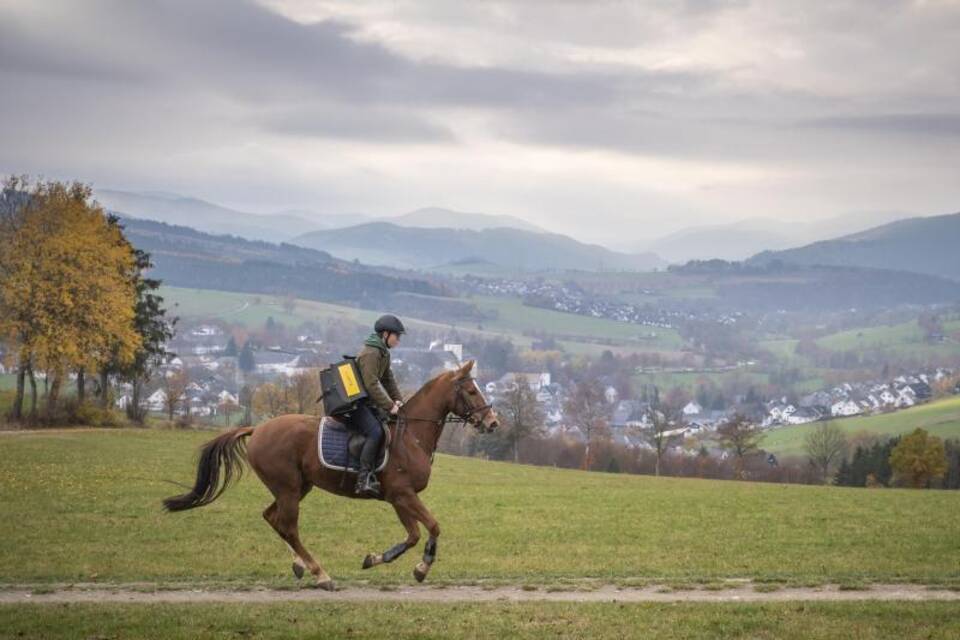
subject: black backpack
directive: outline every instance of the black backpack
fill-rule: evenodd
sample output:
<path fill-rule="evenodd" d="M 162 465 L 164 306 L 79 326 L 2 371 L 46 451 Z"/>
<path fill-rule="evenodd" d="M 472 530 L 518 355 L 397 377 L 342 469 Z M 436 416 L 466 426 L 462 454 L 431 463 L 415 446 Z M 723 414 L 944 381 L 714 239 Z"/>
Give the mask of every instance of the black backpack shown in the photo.
<path fill-rule="evenodd" d="M 368 397 L 355 357 L 345 355 L 342 361 L 335 363 L 320 371 L 321 400 L 324 404 L 324 410 L 327 415 L 337 416 L 345 414 L 355 409 L 359 401 Z"/>

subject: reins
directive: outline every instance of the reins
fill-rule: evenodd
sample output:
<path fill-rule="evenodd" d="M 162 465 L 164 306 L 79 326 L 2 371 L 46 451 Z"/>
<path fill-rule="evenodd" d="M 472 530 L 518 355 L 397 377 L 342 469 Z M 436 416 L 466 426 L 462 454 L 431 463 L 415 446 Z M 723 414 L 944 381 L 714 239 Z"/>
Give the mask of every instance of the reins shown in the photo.
<path fill-rule="evenodd" d="M 494 407 L 489 402 L 481 406 L 471 408 L 462 415 L 455 412 L 456 405 L 464 403 L 462 380 L 454 382 L 457 393 L 454 403 L 454 409 L 447 411 L 445 415 L 439 418 L 426 418 L 407 415 L 402 409 L 394 418 L 397 425 L 397 446 L 404 451 L 404 457 L 408 459 L 408 453 L 402 445 L 402 440 L 407 422 L 429 422 L 435 424 L 435 438 L 431 455 L 431 462 L 436 451 L 443 428 L 447 423 L 479 425 L 482 419 Z M 473 420 L 477 414 L 482 414 L 479 420 Z"/>

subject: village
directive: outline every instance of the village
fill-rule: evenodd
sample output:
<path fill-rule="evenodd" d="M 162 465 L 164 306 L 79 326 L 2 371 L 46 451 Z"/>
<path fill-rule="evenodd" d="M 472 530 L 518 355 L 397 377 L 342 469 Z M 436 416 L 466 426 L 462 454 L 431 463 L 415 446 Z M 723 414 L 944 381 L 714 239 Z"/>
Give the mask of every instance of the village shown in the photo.
<path fill-rule="evenodd" d="M 255 389 L 261 385 L 302 374 L 315 375 L 318 369 L 339 358 L 342 349 L 334 349 L 318 336 L 302 332 L 286 342 L 257 349 L 239 348 L 222 326 L 213 323 L 200 323 L 183 327 L 168 348 L 175 354 L 162 364 L 142 403 L 149 412 L 187 418 L 200 424 L 229 424 L 232 415 L 243 414 L 255 420 L 248 405 Z M 935 385 L 951 379 L 954 371 L 943 367 L 895 376 L 889 380 L 844 383 L 797 397 L 792 403 L 787 397 L 767 399 L 737 395 L 722 407 L 706 406 L 691 398 L 670 414 L 668 426 L 658 428 L 667 449 L 695 453 L 719 426 L 739 413 L 766 431 L 819 421 L 898 411 L 931 400 Z M 564 414 L 570 391 L 548 371 L 495 371 L 478 362 L 474 374 L 492 403 L 502 402 L 521 385 L 528 387 L 544 420 L 538 436 L 585 442 L 588 434 Z M 621 397 L 613 378 L 601 376 L 598 380 L 607 408 L 603 432 L 614 445 L 649 450 L 660 405 L 656 400 Z M 434 340 L 423 346 L 398 346 L 393 353 L 394 366 L 406 389 L 413 389 L 442 370 L 454 370 L 473 355 L 465 351 L 463 344 Z M 164 378 L 185 373 L 186 383 L 179 401 L 171 404 Z M 122 409 L 131 401 L 131 390 L 121 384 L 115 406 Z"/>

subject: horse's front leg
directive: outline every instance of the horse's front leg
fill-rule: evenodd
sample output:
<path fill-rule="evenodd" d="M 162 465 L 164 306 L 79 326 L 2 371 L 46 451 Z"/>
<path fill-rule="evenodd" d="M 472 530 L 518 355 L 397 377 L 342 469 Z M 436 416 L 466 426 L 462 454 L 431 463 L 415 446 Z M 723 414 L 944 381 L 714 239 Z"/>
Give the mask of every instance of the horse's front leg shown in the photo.
<path fill-rule="evenodd" d="M 440 528 L 436 519 L 420 499 L 418 495 L 414 493 L 409 497 L 408 504 L 411 511 L 417 520 L 423 524 L 429 533 L 429 537 L 425 545 L 423 558 L 421 562 L 417 564 L 413 571 L 415 579 L 420 583 L 426 578 L 432 565 L 436 559 L 437 551 L 437 542 L 440 532 Z"/>
<path fill-rule="evenodd" d="M 381 554 L 368 554 L 363 561 L 362 569 L 367 569 L 385 563 L 390 563 L 418 543 L 420 536 L 418 520 L 408 507 L 404 507 L 402 500 L 393 504 L 398 517 L 407 531 L 407 539 L 389 548 Z"/>

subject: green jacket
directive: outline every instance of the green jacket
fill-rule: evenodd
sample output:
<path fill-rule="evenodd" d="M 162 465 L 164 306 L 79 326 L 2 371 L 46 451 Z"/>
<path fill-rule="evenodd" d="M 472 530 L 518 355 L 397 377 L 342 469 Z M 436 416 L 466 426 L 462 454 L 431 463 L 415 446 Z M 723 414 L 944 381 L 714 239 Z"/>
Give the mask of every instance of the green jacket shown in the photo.
<path fill-rule="evenodd" d="M 390 367 L 391 359 L 389 350 L 380 336 L 374 333 L 365 340 L 363 348 L 358 355 L 356 360 L 365 387 L 372 402 L 384 410 L 389 411 L 392 407 L 395 400 L 402 401 L 402 397 Z"/>

